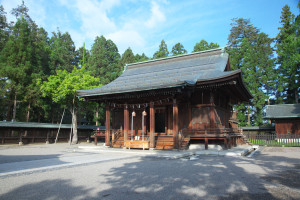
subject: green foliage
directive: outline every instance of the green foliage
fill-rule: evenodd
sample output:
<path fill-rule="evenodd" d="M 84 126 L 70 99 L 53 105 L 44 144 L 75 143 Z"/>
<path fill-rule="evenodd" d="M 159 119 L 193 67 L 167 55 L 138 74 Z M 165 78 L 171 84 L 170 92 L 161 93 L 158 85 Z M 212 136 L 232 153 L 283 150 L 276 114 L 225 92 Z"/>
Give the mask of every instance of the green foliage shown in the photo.
<path fill-rule="evenodd" d="M 88 70 L 90 70 L 91 71 L 93 76 L 97 77 L 101 77 L 101 82 L 102 84 L 106 84 L 112 81 L 118 77 L 121 73 L 122 72 L 121 68 L 119 64 L 120 57 L 117 46 L 110 40 L 106 40 L 104 36 L 99 37 L 97 36 L 92 47 L 91 51 L 91 55 L 88 62 Z"/>
<path fill-rule="evenodd" d="M 278 28 L 280 30 L 276 38 L 276 51 L 278 55 L 277 59 L 277 63 L 279 66 L 277 72 L 280 76 L 278 87 L 278 91 L 277 98 L 279 103 L 285 102 L 286 103 L 298 103 L 299 96 L 300 90 L 299 91 L 300 83 L 299 81 L 300 77 L 300 40 L 299 36 L 300 28 L 300 20 L 298 15 L 296 19 L 293 14 L 292 14 L 288 5 L 285 5 L 282 10 L 281 20 L 280 22 L 282 26 Z"/>
<path fill-rule="evenodd" d="M 134 63 L 135 61 L 135 57 L 131 49 L 132 48 L 127 48 L 129 49 L 126 49 L 124 53 L 122 55 L 120 62 L 120 64 L 122 68 L 123 69 L 126 64 Z"/>
<path fill-rule="evenodd" d="M 73 105 L 73 101 L 77 102 L 76 91 L 79 90 L 89 89 L 101 86 L 99 77 L 98 79 L 90 75 L 90 72 L 85 69 L 85 67 L 81 67 L 80 69 L 76 69 L 75 66 L 70 74 L 65 70 L 58 70 L 56 75 L 52 75 L 48 77 L 48 81 L 43 81 L 42 85 L 40 80 L 41 90 L 44 97 L 48 96 L 55 102 L 60 104 L 66 107 L 70 107 Z"/>
<path fill-rule="evenodd" d="M 187 52 L 186 48 L 185 50 L 184 47 L 181 43 L 179 43 L 175 44 L 172 48 L 172 52 L 171 50 L 173 56 L 177 55 L 186 54 Z"/>
<path fill-rule="evenodd" d="M 83 46 L 79 48 L 76 52 L 76 65 L 81 67 L 82 66 L 86 66 L 88 62 L 90 55 L 89 49 L 88 51 L 85 47 L 85 43 Z"/>
<path fill-rule="evenodd" d="M 3 7 L 1 4 L 0 9 L 0 53 L 1 51 L 4 47 L 6 42 L 7 42 L 9 35 L 9 29 L 6 18 L 6 12 L 5 12 Z"/>
<path fill-rule="evenodd" d="M 157 59 L 167 57 L 169 54 L 169 52 L 167 48 L 167 45 L 164 40 L 162 40 L 159 46 L 159 50 L 154 53 L 153 58 L 153 59 Z"/>
<path fill-rule="evenodd" d="M 208 43 L 207 41 L 203 40 L 201 40 L 198 44 L 197 42 L 195 46 L 194 47 L 193 53 L 194 52 L 203 51 L 212 49 L 219 48 L 219 45 L 216 43 Z"/>
<path fill-rule="evenodd" d="M 149 60 L 149 59 L 143 52 L 142 55 L 136 54 L 135 57 L 135 62 L 141 62 Z"/>
<path fill-rule="evenodd" d="M 231 32 L 228 38 L 228 46 L 227 50 L 230 55 L 231 61 L 231 65 L 233 69 L 242 69 L 243 78 L 247 87 L 250 91 L 254 98 L 251 100 L 250 104 L 245 104 L 237 105 L 236 108 L 239 111 L 237 116 L 241 126 L 249 125 L 263 125 L 263 110 L 266 104 L 270 103 L 269 98 L 270 94 L 275 94 L 275 84 L 278 77 L 275 72 L 275 60 L 273 57 L 273 51 L 271 46 L 273 41 L 266 33 L 260 33 L 258 29 L 251 24 L 249 20 L 240 18 L 233 20 Z"/>
<path fill-rule="evenodd" d="M 55 74 L 56 70 L 66 70 L 70 73 L 73 69 L 74 65 L 76 65 L 76 55 L 74 42 L 72 41 L 71 37 L 68 32 L 64 33 L 60 33 L 59 29 L 57 33 L 53 32 L 51 37 L 49 41 L 50 45 L 50 70 L 51 70 L 50 74 Z"/>

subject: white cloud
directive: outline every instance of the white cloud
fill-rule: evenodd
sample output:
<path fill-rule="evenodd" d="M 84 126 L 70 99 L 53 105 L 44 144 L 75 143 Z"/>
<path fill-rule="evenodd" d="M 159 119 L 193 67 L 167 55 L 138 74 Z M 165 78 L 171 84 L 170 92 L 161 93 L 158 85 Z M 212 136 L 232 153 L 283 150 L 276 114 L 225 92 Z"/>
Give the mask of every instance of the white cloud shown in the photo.
<path fill-rule="evenodd" d="M 106 35 L 107 38 L 112 40 L 113 42 L 117 44 L 120 54 L 121 54 L 129 47 L 135 51 L 135 50 L 139 50 L 143 48 L 145 45 L 145 41 L 144 39 L 137 31 L 133 30 L 120 30 L 113 33 Z"/>
<path fill-rule="evenodd" d="M 151 15 L 150 19 L 147 20 L 146 23 L 145 23 L 148 28 L 154 28 L 158 24 L 164 22 L 166 18 L 165 17 L 164 13 L 161 10 L 161 9 L 158 4 L 154 1 L 152 1 L 151 11 Z"/>

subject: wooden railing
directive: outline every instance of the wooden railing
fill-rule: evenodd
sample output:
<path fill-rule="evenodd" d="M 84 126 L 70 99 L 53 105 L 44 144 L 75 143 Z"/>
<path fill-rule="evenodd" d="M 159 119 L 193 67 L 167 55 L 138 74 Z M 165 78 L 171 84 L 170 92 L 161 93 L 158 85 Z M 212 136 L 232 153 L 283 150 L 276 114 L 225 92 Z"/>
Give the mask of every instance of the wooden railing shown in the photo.
<path fill-rule="evenodd" d="M 183 129 L 182 132 L 183 137 L 190 136 L 205 135 L 224 136 L 241 135 L 242 133 L 243 132 L 239 129 L 225 128 L 209 128 L 205 129 Z"/>

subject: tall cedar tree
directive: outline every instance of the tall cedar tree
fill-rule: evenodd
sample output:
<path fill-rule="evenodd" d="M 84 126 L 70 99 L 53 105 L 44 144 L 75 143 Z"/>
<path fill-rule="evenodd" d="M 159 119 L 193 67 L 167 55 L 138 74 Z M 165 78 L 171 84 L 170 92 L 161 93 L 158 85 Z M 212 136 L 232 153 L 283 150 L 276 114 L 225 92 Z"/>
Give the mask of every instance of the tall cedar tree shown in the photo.
<path fill-rule="evenodd" d="M 76 66 L 82 67 L 80 66 L 86 66 L 88 62 L 90 55 L 90 54 L 89 50 L 85 48 L 85 43 L 83 46 L 79 48 L 76 52 Z"/>
<path fill-rule="evenodd" d="M 219 44 L 215 43 L 208 43 L 207 41 L 203 40 L 201 40 L 198 44 L 197 42 L 195 46 L 194 47 L 193 53 L 194 52 L 203 51 L 212 49 L 219 48 Z"/>
<path fill-rule="evenodd" d="M 53 32 L 49 42 L 50 44 L 50 63 L 51 75 L 55 74 L 57 69 L 58 70 L 66 70 L 70 73 L 73 69 L 74 65 L 76 65 L 76 57 L 75 46 L 73 41 L 69 33 L 68 32 L 64 33 L 61 33 L 59 29 L 57 33 Z"/>
<path fill-rule="evenodd" d="M 274 68 L 275 64 L 274 63 L 273 52 L 271 46 L 273 40 L 269 38 L 265 33 L 260 33 L 258 29 L 251 24 L 249 20 L 241 18 L 233 20 L 231 32 L 228 38 L 228 46 L 227 50 L 230 55 L 231 61 L 231 65 L 233 69 L 241 69 L 242 71 L 245 82 L 248 88 L 254 97 L 249 104 L 241 104 L 234 107 L 239 111 L 237 116 L 239 120 L 239 124 L 242 126 L 249 125 L 262 125 L 263 123 L 262 116 L 263 108 L 269 101 L 269 94 L 274 92 L 274 85 L 277 77 Z"/>
<path fill-rule="evenodd" d="M 35 70 L 32 60 L 33 54 L 33 43 L 31 35 L 31 31 L 29 25 L 25 19 L 21 18 L 22 19 L 18 19 L 15 25 L 7 43 L 6 44 L 1 53 L 0 61 L 1 65 L 0 73 L 1 77 L 6 77 L 9 81 L 10 85 L 9 91 L 11 92 L 14 99 L 14 111 L 13 115 L 12 120 L 16 120 L 16 101 L 20 100 L 21 96 L 26 89 L 26 86 L 32 84 L 31 75 Z"/>
<path fill-rule="evenodd" d="M 0 77 L 0 121 L 5 120 L 6 118 L 6 110 L 9 105 L 8 103 L 7 96 L 9 95 L 7 91 L 7 85 L 6 78 L 2 77 Z M 7 23 L 6 14 L 2 5 L 0 7 L 0 55 L 5 45 L 8 40 L 9 34 L 9 27 Z M 0 64 L 0 70 L 2 67 L 1 62 Z"/>
<path fill-rule="evenodd" d="M 294 15 L 292 14 L 288 5 L 285 5 L 282 10 L 281 20 L 280 22 L 282 26 L 278 28 L 280 30 L 276 38 L 276 50 L 278 55 L 277 59 L 278 69 L 278 73 L 280 76 L 278 87 L 278 103 L 298 103 L 299 95 L 300 89 L 299 91 L 300 84 L 299 79 L 300 69 L 299 32 L 299 15 L 296 23 L 294 20 Z"/>
<path fill-rule="evenodd" d="M 187 51 L 181 43 L 179 43 L 175 44 L 172 48 L 172 51 L 171 52 L 173 56 L 184 54 L 188 53 L 187 52 Z"/>
<path fill-rule="evenodd" d="M 167 45 L 164 40 L 162 40 L 159 46 L 159 50 L 154 53 L 153 58 L 156 59 L 167 57 L 169 55 L 169 51 L 168 50 Z"/>
<path fill-rule="evenodd" d="M 104 36 L 99 37 L 97 36 L 92 47 L 91 51 L 91 55 L 88 62 L 88 70 L 90 70 L 91 71 L 93 76 L 97 77 L 101 77 L 101 81 L 102 85 L 107 84 L 115 79 L 120 75 L 122 71 L 120 65 L 119 66 L 120 57 L 117 46 L 111 40 L 107 40 Z"/>
<path fill-rule="evenodd" d="M 121 67 L 123 70 L 126 64 L 134 63 L 135 61 L 135 57 L 130 47 L 129 48 L 125 50 L 125 51 L 122 55 L 120 62 Z"/>

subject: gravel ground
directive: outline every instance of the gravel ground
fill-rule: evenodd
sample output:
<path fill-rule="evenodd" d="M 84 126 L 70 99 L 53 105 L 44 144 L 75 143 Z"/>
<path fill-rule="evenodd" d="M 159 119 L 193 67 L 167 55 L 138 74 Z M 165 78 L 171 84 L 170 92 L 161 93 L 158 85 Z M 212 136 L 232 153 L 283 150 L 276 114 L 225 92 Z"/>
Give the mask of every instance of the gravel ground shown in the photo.
<path fill-rule="evenodd" d="M 273 148 L 265 147 L 252 158 L 242 157 L 200 156 L 198 160 L 174 159 L 170 160 L 157 157 L 144 157 L 137 155 L 126 159 L 114 160 L 99 163 L 76 166 L 60 169 L 6 177 L 0 179 L 0 199 L 300 199 L 300 148 Z M 0 147 L 0 163 L 14 162 L 18 164 L 17 160 L 45 159 L 57 156 L 73 156 L 72 148 L 65 145 L 61 145 L 55 148 L 38 146 L 32 146 L 5 148 Z"/>

